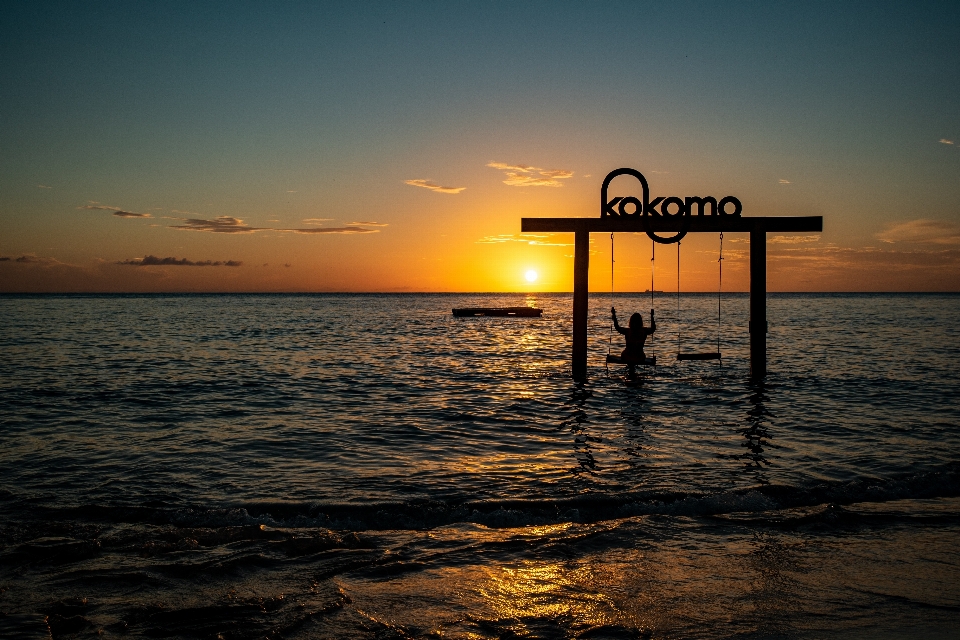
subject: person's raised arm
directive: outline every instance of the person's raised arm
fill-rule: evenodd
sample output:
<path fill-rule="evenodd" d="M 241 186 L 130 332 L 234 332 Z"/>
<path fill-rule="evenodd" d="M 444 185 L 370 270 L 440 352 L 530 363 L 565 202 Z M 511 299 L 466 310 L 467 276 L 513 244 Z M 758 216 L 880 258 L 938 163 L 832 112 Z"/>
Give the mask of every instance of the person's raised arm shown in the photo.
<path fill-rule="evenodd" d="M 622 329 L 618 323 L 616 314 L 615 307 L 611 307 L 612 318 L 614 326 L 617 331 L 622 334 L 626 334 L 626 330 Z"/>

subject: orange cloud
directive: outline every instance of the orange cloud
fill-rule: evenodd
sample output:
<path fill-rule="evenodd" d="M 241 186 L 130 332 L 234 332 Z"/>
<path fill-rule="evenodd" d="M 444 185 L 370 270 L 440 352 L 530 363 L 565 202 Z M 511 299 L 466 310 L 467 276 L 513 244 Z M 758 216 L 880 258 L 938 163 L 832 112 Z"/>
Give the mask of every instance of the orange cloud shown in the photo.
<path fill-rule="evenodd" d="M 418 187 L 424 188 L 435 192 L 449 194 L 458 194 L 466 188 L 464 187 L 451 187 L 438 185 L 431 181 L 423 179 L 414 179 L 410 180 L 404 180 L 405 184 Z"/>
<path fill-rule="evenodd" d="M 479 244 L 495 244 L 511 242 L 517 242 L 534 246 L 573 246 L 572 243 L 559 243 L 544 241 L 549 238 L 554 234 L 542 235 L 525 234 L 524 236 L 519 236 L 512 234 L 503 234 L 494 236 L 487 236 L 475 241 Z"/>
<path fill-rule="evenodd" d="M 939 220 L 925 219 L 917 219 L 904 222 L 888 224 L 885 230 L 875 235 L 881 241 L 889 244 L 898 243 L 928 244 L 941 245 L 953 245 L 960 244 L 960 227 L 957 223 Z"/>
<path fill-rule="evenodd" d="M 787 236 L 779 235 L 777 236 L 773 236 L 766 241 L 771 244 L 799 244 L 815 242 L 820 242 L 820 235 L 794 236 Z"/>
<path fill-rule="evenodd" d="M 273 229 L 277 231 L 291 232 L 301 234 L 346 234 L 369 233 L 378 233 L 379 229 L 368 229 L 356 226 L 347 226 L 349 227 L 325 228 L 317 227 L 313 228 L 295 229 Z"/>
<path fill-rule="evenodd" d="M 485 166 L 504 171 L 507 179 L 502 182 L 511 186 L 536 186 L 563 187 L 561 180 L 572 178 L 575 172 L 567 170 L 547 170 L 537 167 L 492 161 Z"/>

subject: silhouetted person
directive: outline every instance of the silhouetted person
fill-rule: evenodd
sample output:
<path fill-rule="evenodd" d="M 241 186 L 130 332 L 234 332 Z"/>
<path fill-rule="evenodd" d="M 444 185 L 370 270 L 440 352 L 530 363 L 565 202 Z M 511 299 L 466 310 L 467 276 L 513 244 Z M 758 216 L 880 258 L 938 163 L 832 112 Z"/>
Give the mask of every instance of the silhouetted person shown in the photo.
<path fill-rule="evenodd" d="M 614 326 L 618 332 L 625 336 L 626 346 L 620 357 L 628 361 L 628 373 L 631 378 L 635 376 L 635 362 L 644 362 L 646 358 L 644 351 L 644 346 L 647 336 L 657 331 L 653 308 L 651 311 L 651 323 L 649 329 L 645 328 L 641 313 L 632 313 L 629 322 L 629 328 L 625 329 L 618 324 L 615 307 L 611 308 Z"/>

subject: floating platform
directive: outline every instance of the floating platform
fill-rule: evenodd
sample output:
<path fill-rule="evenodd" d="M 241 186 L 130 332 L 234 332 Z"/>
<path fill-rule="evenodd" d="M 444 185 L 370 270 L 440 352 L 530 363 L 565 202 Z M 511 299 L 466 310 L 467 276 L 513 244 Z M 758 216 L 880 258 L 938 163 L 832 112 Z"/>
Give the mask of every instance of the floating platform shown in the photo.
<path fill-rule="evenodd" d="M 455 308 L 452 310 L 454 317 L 478 317 L 482 316 L 503 317 L 540 317 L 543 309 L 531 307 L 506 307 L 504 308 Z"/>
<path fill-rule="evenodd" d="M 611 354 L 606 356 L 606 362 L 609 364 L 639 365 L 644 366 L 656 366 L 656 356 L 648 357 L 643 359 L 639 358 L 627 358 L 620 356 Z"/>

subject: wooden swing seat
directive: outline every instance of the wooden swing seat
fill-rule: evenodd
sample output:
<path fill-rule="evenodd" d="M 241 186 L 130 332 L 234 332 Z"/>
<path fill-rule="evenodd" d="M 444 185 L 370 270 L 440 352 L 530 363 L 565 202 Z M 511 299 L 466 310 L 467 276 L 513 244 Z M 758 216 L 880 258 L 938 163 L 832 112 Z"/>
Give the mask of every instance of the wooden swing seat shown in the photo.
<path fill-rule="evenodd" d="M 721 352 L 708 352 L 706 353 L 677 353 L 677 361 L 694 360 L 721 360 Z"/>
<path fill-rule="evenodd" d="M 629 364 L 644 366 L 656 366 L 656 356 L 648 357 L 642 359 L 640 358 L 631 358 L 610 354 L 606 356 L 606 364 L 618 364 L 631 365 Z"/>

